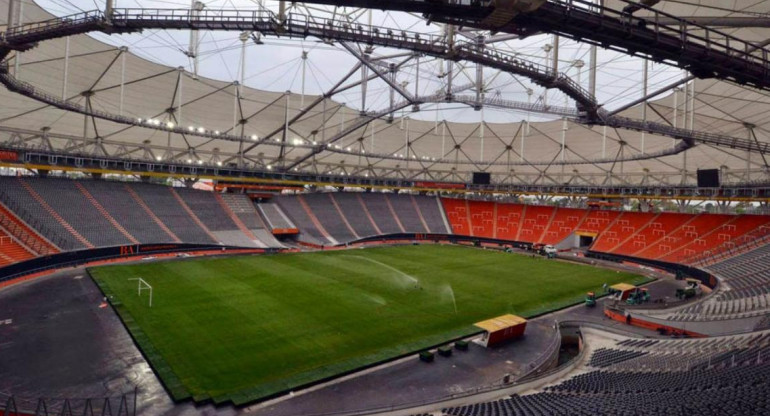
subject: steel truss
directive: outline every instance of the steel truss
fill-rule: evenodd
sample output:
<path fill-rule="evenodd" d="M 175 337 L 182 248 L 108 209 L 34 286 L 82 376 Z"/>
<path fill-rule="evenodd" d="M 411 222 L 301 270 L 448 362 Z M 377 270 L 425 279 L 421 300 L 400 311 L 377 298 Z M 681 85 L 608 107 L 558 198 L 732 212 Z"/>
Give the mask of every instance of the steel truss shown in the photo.
<path fill-rule="evenodd" d="M 577 111 L 537 104 L 528 104 L 485 97 L 482 101 L 465 97 L 455 100 L 472 106 L 489 105 L 506 108 L 576 117 L 576 122 L 623 128 L 714 145 L 765 153 L 770 151 L 768 145 L 761 146 L 754 141 L 715 134 L 703 134 L 685 129 L 678 129 L 656 123 L 646 122 L 610 115 L 599 108 L 594 97 L 565 74 L 553 72 L 552 68 L 496 51 L 478 50 L 473 43 L 459 42 L 452 48 L 443 37 L 403 31 L 396 33 L 386 28 L 359 25 L 353 28 L 347 22 L 333 21 L 316 22 L 304 15 L 290 14 L 280 24 L 274 14 L 266 10 L 255 11 L 211 10 L 193 13 L 187 10 L 151 9 L 117 9 L 110 22 L 110 32 L 133 32 L 144 28 L 234 30 L 257 30 L 265 34 L 306 37 L 312 36 L 327 40 L 354 41 L 360 43 L 410 50 L 428 55 L 472 62 L 511 73 L 525 76 L 546 87 L 559 89 L 579 103 Z M 61 33 L 71 34 L 70 25 L 85 31 L 104 30 L 106 22 L 93 18 L 99 12 L 88 12 L 64 18 L 26 25 L 5 33 L 1 47 L 16 48 L 28 47 L 29 43 L 59 37 Z M 33 86 L 14 79 L 8 72 L 0 70 L 0 79 L 8 88 L 60 108 L 86 114 L 86 110 L 78 105 L 38 91 Z M 91 110 L 89 115 L 117 122 L 196 136 L 243 142 L 243 137 L 233 135 L 190 132 L 178 126 L 170 129 L 163 126 L 149 126 L 134 119 Z M 420 97 L 410 97 L 413 103 L 428 102 Z M 452 94 L 447 94 L 447 101 L 453 101 Z"/>
<path fill-rule="evenodd" d="M 476 107 L 484 105 L 510 109 L 561 115 L 577 123 L 615 127 L 657 134 L 682 140 L 681 144 L 661 152 L 611 158 L 529 162 L 484 162 L 432 159 L 432 164 L 491 166 L 496 165 L 526 165 L 530 166 L 610 163 L 657 158 L 683 152 L 697 142 L 767 154 L 769 145 L 757 141 L 670 127 L 665 125 L 610 115 L 598 106 L 594 97 L 564 74 L 554 72 L 551 68 L 510 55 L 477 47 L 477 42 L 447 43 L 445 37 L 404 31 L 394 32 L 390 29 L 373 26 L 357 25 L 327 19 L 318 22 L 305 15 L 289 14 L 280 19 L 268 10 L 255 11 L 211 10 L 199 11 L 156 9 L 116 9 L 109 19 L 100 12 L 89 12 L 13 28 L 0 36 L 0 51 L 29 49 L 36 42 L 96 30 L 125 33 L 148 28 L 210 30 L 253 30 L 269 35 L 299 37 L 313 36 L 325 40 L 345 41 L 404 49 L 445 59 L 468 61 L 515 74 L 526 76 L 546 88 L 558 88 L 576 101 L 578 109 L 563 108 L 491 98 L 456 95 L 452 93 L 425 97 L 412 96 L 402 91 L 407 100 L 381 111 L 365 113 L 342 133 L 318 145 L 296 145 L 310 149 L 309 153 L 290 164 L 286 169 L 295 169 L 310 158 L 324 151 L 358 156 L 362 153 L 330 146 L 335 142 L 376 120 L 407 106 L 432 102 L 457 102 Z M 138 120 L 100 111 L 55 97 L 12 77 L 6 67 L 1 67 L 0 79 L 9 89 L 59 108 L 119 123 L 187 135 L 245 143 L 249 140 L 241 135 L 190 132 L 178 126 L 149 125 Z M 284 142 L 274 144 L 263 138 L 257 143 L 250 143 L 249 151 L 257 145 L 287 146 Z M 368 154 L 379 159 L 401 160 L 394 155 Z M 176 156 L 184 157 L 191 149 L 181 149 Z M 122 149 L 120 154 L 136 154 L 134 150 Z M 219 156 L 215 155 L 209 161 L 200 163 L 220 162 Z M 560 176 L 551 174 L 545 175 L 542 170 L 536 181 L 546 176 Z M 229 161 L 239 155 L 233 155 L 224 160 Z"/>
<path fill-rule="evenodd" d="M 196 150 L 192 156 L 186 148 L 174 148 L 146 143 L 132 145 L 107 139 L 100 140 L 98 148 L 94 146 L 94 140 L 80 136 L 59 134 L 48 131 L 38 131 L 6 127 L 0 127 L 0 131 L 7 133 L 9 138 L 0 142 L 0 147 L 23 154 L 32 153 L 42 153 L 64 157 L 85 158 L 101 158 L 124 161 L 130 173 L 135 163 L 145 163 L 153 166 L 166 163 L 202 169 L 211 168 L 215 169 L 239 167 L 236 163 L 222 162 L 234 158 L 238 154 L 218 151 Z M 394 167 L 378 166 L 379 160 L 373 163 L 350 165 L 343 162 L 326 162 L 321 159 L 306 162 L 300 171 L 321 174 L 335 172 L 341 176 L 358 175 L 377 177 L 389 177 L 418 180 L 470 182 L 470 174 L 456 172 L 457 165 L 467 165 L 471 162 L 455 161 L 439 163 L 434 160 L 415 159 L 410 166 L 405 159 L 382 154 L 384 158 L 401 162 Z M 503 179 L 495 182 L 511 183 L 518 181 L 529 183 L 577 183 L 594 184 L 621 183 L 625 184 L 646 183 L 649 178 L 676 184 L 682 172 L 620 173 L 607 170 L 601 173 L 578 174 L 574 171 L 568 174 L 546 174 L 544 170 L 538 169 L 539 173 L 517 172 L 513 169 L 522 166 L 537 166 L 528 162 L 510 161 L 510 163 L 495 163 L 491 165 L 509 167 L 508 171 L 497 173 L 500 177 L 507 174 Z M 269 156 L 254 156 L 254 165 L 240 167 L 246 170 L 268 172 L 273 161 Z M 351 154 L 340 147 L 330 146 L 325 151 L 332 153 Z M 52 170 L 56 170 L 59 158 L 51 155 L 47 163 Z M 360 153 L 354 155 L 360 158 L 375 158 L 380 159 L 380 155 Z M 169 158 L 157 158 L 165 152 L 177 155 Z M 293 173 L 301 169 L 289 169 Z"/>
<path fill-rule="evenodd" d="M 315 174 L 304 172 L 280 172 L 258 171 L 233 167 L 218 167 L 162 162 L 131 161 L 118 158 L 66 155 L 49 152 L 27 150 L 21 152 L 21 163 L 3 165 L 45 170 L 63 170 L 143 176 L 159 176 L 179 178 L 208 178 L 231 181 L 290 185 L 313 184 L 319 186 L 396 189 L 464 193 L 578 197 L 589 198 L 615 198 L 656 200 L 667 199 L 682 201 L 703 200 L 732 201 L 770 201 L 770 188 L 767 184 L 757 185 L 741 185 L 719 188 L 699 188 L 695 186 L 663 186 L 592 184 L 539 184 L 532 182 L 525 184 L 464 185 L 465 181 L 454 181 L 445 179 L 441 182 L 427 182 L 422 178 L 388 178 L 353 175 Z M 447 183 L 463 183 L 464 189 L 449 189 L 441 186 Z M 2 150 L 14 150 L 1 147 Z"/>
<path fill-rule="evenodd" d="M 647 14 L 639 17 L 586 0 L 547 0 L 531 11 L 519 11 L 506 6 L 494 7 L 505 3 L 483 0 L 478 2 L 446 0 L 429 1 L 417 0 L 391 0 L 384 2 L 377 0 L 311 0 L 307 3 L 407 11 L 422 13 L 430 20 L 464 26 L 527 36 L 538 33 L 553 33 L 579 41 L 595 44 L 629 54 L 644 56 L 651 60 L 672 64 L 687 70 L 701 78 L 716 78 L 770 90 L 770 51 L 716 29 L 663 12 L 630 0 L 620 0 L 641 10 Z"/>

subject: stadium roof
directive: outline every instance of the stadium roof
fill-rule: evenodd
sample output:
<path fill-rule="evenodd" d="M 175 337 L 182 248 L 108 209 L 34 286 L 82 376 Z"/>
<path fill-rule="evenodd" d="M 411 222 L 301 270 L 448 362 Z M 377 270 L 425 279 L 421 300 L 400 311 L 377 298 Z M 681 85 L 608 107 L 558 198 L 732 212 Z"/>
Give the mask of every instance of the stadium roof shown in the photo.
<path fill-rule="evenodd" d="M 139 120 L 144 126 L 128 125 L 60 109 L 4 89 L 0 90 L 0 138 L 8 146 L 46 147 L 58 152 L 209 164 L 238 163 L 241 145 L 245 150 L 243 164 L 258 169 L 328 172 L 350 175 L 467 181 L 471 171 L 490 171 L 495 182 L 554 184 L 665 184 L 694 183 L 696 168 L 722 168 L 724 182 L 765 181 L 767 164 L 764 155 L 699 143 L 685 151 L 672 150 L 679 140 L 651 133 L 589 125 L 566 116 L 562 107 L 575 109 L 575 102 L 558 91 L 544 89 L 523 77 L 487 68 L 482 70 L 485 99 L 522 104 L 514 109 L 488 104 L 480 112 L 461 102 L 443 102 L 449 64 L 436 57 L 414 55 L 389 47 L 354 46 L 351 54 L 340 42 L 279 38 L 267 35 L 239 38 L 240 32 L 201 32 L 198 52 L 199 76 L 195 77 L 188 47 L 189 31 L 150 30 L 130 35 L 83 34 L 40 42 L 34 49 L 8 57 L 12 75 L 41 91 L 82 107 Z M 652 98 L 645 112 L 642 103 L 620 111 L 618 115 L 765 143 L 770 141 L 770 99 L 766 91 L 712 79 L 694 80 L 693 117 L 686 116 L 685 84 Z M 654 8 L 707 25 L 716 17 L 713 26 L 756 44 L 770 43 L 769 2 L 663 1 Z M 599 49 L 596 95 L 604 109 L 611 112 L 643 97 L 642 76 L 645 64 L 642 59 Z M 346 16 L 354 24 L 373 22 L 382 28 L 419 31 L 427 36 L 444 36 L 444 24 L 425 24 L 418 15 L 400 12 L 367 12 L 348 9 Z M 393 113 L 393 122 L 387 121 L 391 86 L 369 69 L 365 73 L 354 54 L 369 52 L 384 74 L 389 63 L 400 65 L 394 83 L 420 97 L 434 97 L 413 113 L 411 104 Z M 590 46 L 562 39 L 559 69 L 587 88 Z M 505 39 L 487 46 L 540 63 L 547 63 L 543 45 L 555 43 L 551 35 L 537 35 L 524 39 Z M 24 0 L 22 24 L 77 12 L 88 5 L 48 0 L 39 4 Z M 476 63 L 461 61 L 453 65 L 455 97 L 476 97 Z M 685 72 L 667 65 L 649 62 L 647 92 L 653 92 L 685 77 Z M 335 11 L 331 7 L 297 3 L 291 12 L 323 20 Z M 189 8 L 188 2 L 118 1 L 116 7 Z M 258 2 L 208 1 L 205 10 L 259 8 Z M 380 116 L 356 129 L 350 129 L 361 117 L 362 108 Z M 544 113 L 521 110 L 527 101 L 553 106 Z M 502 35 L 463 30 L 463 40 L 481 34 L 492 40 Z M 359 83 L 363 74 L 369 78 L 365 104 Z M 335 84 L 350 88 L 322 99 Z M 608 0 L 606 6 L 622 9 L 627 2 Z M 329 146 L 313 156 L 313 147 L 329 142 Z M 188 130 L 183 134 L 168 131 L 164 125 Z M 266 2 L 266 8 L 277 10 L 277 2 Z M 7 8 L 8 0 L 0 0 L 0 11 Z M 242 71 L 241 48 L 247 50 Z M 286 128 L 286 121 L 305 113 Z M 648 155 L 675 153 L 650 159 Z M 0 12 L 0 24 L 5 24 L 5 14 Z M 396 92 L 394 102 L 404 101 Z"/>

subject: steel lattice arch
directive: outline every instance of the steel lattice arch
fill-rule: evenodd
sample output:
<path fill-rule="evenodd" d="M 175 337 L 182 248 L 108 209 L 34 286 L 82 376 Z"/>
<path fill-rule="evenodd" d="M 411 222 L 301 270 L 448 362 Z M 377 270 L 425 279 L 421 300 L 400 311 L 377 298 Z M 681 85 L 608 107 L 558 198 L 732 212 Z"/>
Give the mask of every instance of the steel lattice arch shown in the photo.
<path fill-rule="evenodd" d="M 98 10 L 47 10 L 47 6 L 4 0 L 8 12 L 0 43 L 2 100 L 14 103 L 0 113 L 2 148 L 17 155 L 21 163 L 72 169 L 122 166 L 120 172 L 218 176 L 253 177 L 339 184 L 407 186 L 419 182 L 468 182 L 473 171 L 491 172 L 494 191 L 521 192 L 525 189 L 616 189 L 622 192 L 664 195 L 663 187 L 693 187 L 697 168 L 720 168 L 724 182 L 751 199 L 766 180 L 766 119 L 768 72 L 766 41 L 761 5 L 740 9 L 745 16 L 712 20 L 697 15 L 696 5 L 662 3 L 654 8 L 623 1 L 570 1 L 514 2 L 424 2 L 409 0 L 388 2 L 389 11 L 369 11 L 374 2 L 331 0 L 306 3 L 261 2 L 225 7 L 214 2 L 183 8 L 128 8 L 109 0 Z M 249 73 L 252 62 L 274 57 L 293 46 L 302 52 L 291 60 L 301 83 L 270 82 Z M 146 38 L 169 37 L 182 58 L 152 58 Z M 207 58 L 218 56 L 229 74 L 207 69 Z M 611 63 L 625 58 L 622 69 L 632 75 L 618 77 Z M 226 60 L 238 67 L 233 75 Z M 186 46 L 178 40 L 190 36 Z M 317 85 L 306 87 L 314 77 Z"/>

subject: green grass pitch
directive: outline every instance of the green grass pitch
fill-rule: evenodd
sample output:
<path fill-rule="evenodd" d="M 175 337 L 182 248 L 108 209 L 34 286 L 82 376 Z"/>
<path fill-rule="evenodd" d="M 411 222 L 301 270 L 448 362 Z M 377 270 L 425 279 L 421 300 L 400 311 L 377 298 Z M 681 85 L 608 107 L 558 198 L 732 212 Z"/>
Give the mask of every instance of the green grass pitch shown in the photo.
<path fill-rule="evenodd" d="M 508 312 L 528 317 L 580 302 L 587 290 L 599 291 L 603 283 L 643 283 L 649 279 L 636 275 L 495 251 L 453 246 L 401 246 L 327 252 L 234 257 L 102 267 L 89 270 L 106 295 L 113 295 L 115 306 L 127 327 L 175 399 L 211 400 L 242 404 L 476 332 L 473 323 Z M 136 276 L 153 286 L 153 306 L 148 308 L 148 293 L 138 296 Z"/>

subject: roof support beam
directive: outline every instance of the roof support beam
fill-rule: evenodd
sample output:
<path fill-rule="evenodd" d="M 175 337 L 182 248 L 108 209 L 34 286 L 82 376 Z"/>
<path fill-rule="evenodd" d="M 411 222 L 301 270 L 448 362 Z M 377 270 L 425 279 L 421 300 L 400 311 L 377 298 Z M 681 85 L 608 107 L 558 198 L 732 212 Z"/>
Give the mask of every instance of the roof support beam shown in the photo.
<path fill-rule="evenodd" d="M 691 75 L 671 83 L 659 89 L 645 95 L 639 98 L 616 109 L 609 112 L 608 115 L 612 116 L 658 96 L 680 86 L 680 85 L 685 84 L 697 78 L 696 76 Z"/>
<path fill-rule="evenodd" d="M 703 16 L 682 16 L 677 19 L 666 17 L 659 17 L 658 23 L 664 25 L 678 25 L 682 23 L 686 25 L 691 25 L 728 28 L 770 28 L 770 20 L 766 17 L 729 16 L 714 17 Z M 646 16 L 637 16 L 646 19 Z"/>
<path fill-rule="evenodd" d="M 257 143 L 251 145 L 242 151 L 244 154 L 249 152 L 258 146 L 270 140 L 274 136 L 284 131 L 290 125 L 301 119 L 305 115 L 319 104 L 325 101 L 329 97 L 337 93 L 344 82 L 346 81 L 359 70 L 361 66 L 360 62 L 354 66 L 355 67 L 336 84 L 324 94 L 320 96 L 310 104 L 304 108 L 303 108 L 294 116 L 290 119 L 286 121 L 286 125 L 277 128 L 267 135 L 259 139 Z"/>
<path fill-rule="evenodd" d="M 408 101 L 412 103 L 414 100 L 412 96 L 392 79 L 381 71 L 378 67 L 374 65 L 367 59 L 354 47 L 346 42 L 340 42 L 340 44 L 362 63 L 362 64 L 368 68 L 384 81 L 393 89 L 401 95 Z M 406 60 L 409 60 L 413 57 L 411 56 Z"/>

